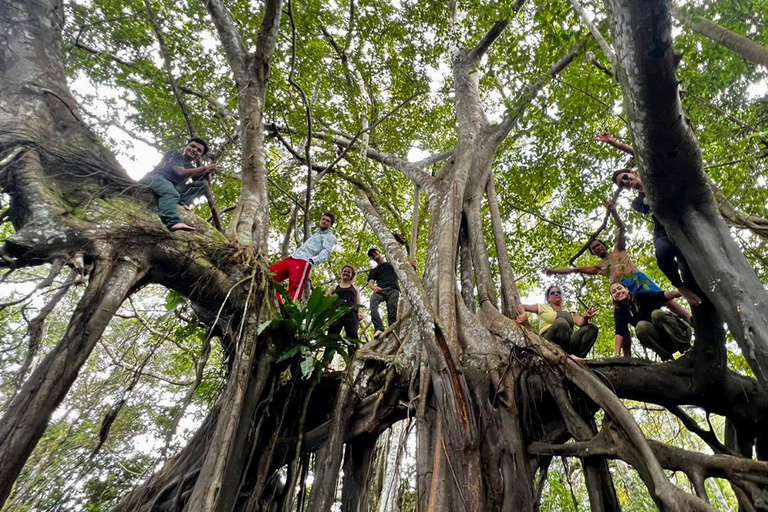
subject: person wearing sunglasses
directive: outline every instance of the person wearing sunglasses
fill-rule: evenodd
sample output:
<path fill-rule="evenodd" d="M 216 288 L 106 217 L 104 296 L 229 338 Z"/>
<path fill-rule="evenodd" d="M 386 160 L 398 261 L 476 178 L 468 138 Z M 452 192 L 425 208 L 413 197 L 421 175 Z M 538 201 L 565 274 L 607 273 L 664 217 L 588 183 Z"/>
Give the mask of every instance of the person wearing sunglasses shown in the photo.
<path fill-rule="evenodd" d="M 678 247 L 671 242 L 665 229 L 656 217 L 652 215 L 654 244 L 657 263 L 660 269 L 673 285 L 679 290 L 681 294 L 692 306 L 701 304 L 701 299 L 697 293 L 699 289 L 695 282 L 685 259 Z M 642 181 L 636 171 L 629 169 L 624 169 L 613 172 L 612 181 L 620 188 L 625 188 L 636 191 L 637 195 L 632 204 L 633 209 L 644 215 L 651 213 L 651 209 L 646 197 Z M 635 153 L 632 147 L 619 141 L 610 134 L 604 133 L 598 135 L 595 140 L 606 143 L 634 157 Z"/>
<path fill-rule="evenodd" d="M 598 327 L 589 321 L 597 314 L 596 308 L 590 308 L 581 315 L 573 311 L 564 310 L 562 291 L 558 285 L 552 285 L 545 290 L 545 304 L 522 304 L 517 306 L 518 314 L 516 322 L 523 325 L 528 319 L 528 311 L 537 314 L 539 319 L 539 334 L 548 340 L 555 343 L 568 353 L 584 359 L 598 338 Z M 574 326 L 578 328 L 574 332 Z"/>
<path fill-rule="evenodd" d="M 687 263 L 679 248 L 671 241 L 664 227 L 652 213 L 645 194 L 642 182 L 636 171 L 627 169 L 623 169 L 613 173 L 612 180 L 620 188 L 625 188 L 636 191 L 637 195 L 631 205 L 634 210 L 644 215 L 650 214 L 653 222 L 653 233 L 655 253 L 658 267 L 675 287 L 679 290 L 682 296 L 693 306 L 701 304 L 701 300 L 697 293 L 690 288 L 686 283 L 693 283 L 692 287 L 697 288 Z"/>
<path fill-rule="evenodd" d="M 627 251 L 626 236 L 626 227 L 616 210 L 614 205 L 606 202 L 606 207 L 613 218 L 618 230 L 613 251 L 609 250 L 607 244 L 599 239 L 592 240 L 587 248 L 595 256 L 601 259 L 597 265 L 545 270 L 547 275 L 567 274 L 578 273 L 588 275 L 599 275 L 608 276 L 611 283 L 621 282 L 633 294 L 641 290 L 656 291 L 662 291 L 660 287 L 644 273 L 635 266 Z M 681 305 L 674 301 L 670 301 L 669 308 L 676 314 L 690 321 L 690 313 Z"/>

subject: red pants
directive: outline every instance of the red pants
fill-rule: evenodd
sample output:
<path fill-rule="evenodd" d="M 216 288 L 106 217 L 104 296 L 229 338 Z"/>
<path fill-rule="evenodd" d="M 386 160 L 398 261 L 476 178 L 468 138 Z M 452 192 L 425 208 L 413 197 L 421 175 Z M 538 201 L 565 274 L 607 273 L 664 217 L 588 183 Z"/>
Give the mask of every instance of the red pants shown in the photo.
<path fill-rule="evenodd" d="M 273 276 L 274 282 L 282 282 L 287 278 L 289 282 L 288 290 L 291 300 L 295 301 L 301 298 L 311 271 L 312 265 L 308 261 L 296 259 L 289 257 L 270 266 L 270 271 L 276 274 Z M 282 304 L 281 298 L 278 294 L 278 298 Z"/>

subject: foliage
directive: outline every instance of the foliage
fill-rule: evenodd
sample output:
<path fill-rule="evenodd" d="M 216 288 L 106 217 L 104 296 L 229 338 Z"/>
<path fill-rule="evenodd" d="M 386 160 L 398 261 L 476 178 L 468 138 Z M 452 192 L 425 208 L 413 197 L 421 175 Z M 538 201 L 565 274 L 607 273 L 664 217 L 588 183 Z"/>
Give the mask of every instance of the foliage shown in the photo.
<path fill-rule="evenodd" d="M 359 341 L 328 332 L 329 327 L 351 310 L 338 295 L 327 295 L 325 290 L 319 287 L 314 288 L 303 307 L 299 301 L 295 302 L 291 300 L 288 292 L 277 283 L 276 286 L 283 299 L 280 305 L 281 316 L 263 324 L 260 329 L 276 340 L 283 340 L 285 348 L 275 362 L 279 363 L 299 356 L 300 368 L 303 377 L 308 378 L 316 372 L 321 374 L 334 357 L 338 353 L 347 363 L 351 352 L 357 348 Z"/>
<path fill-rule="evenodd" d="M 356 0 L 353 20 L 347 3 L 310 0 L 294 4 L 297 29 L 296 79 L 313 99 L 314 129 L 332 129 L 353 134 L 413 98 L 370 133 L 369 146 L 414 160 L 452 147 L 456 141 L 449 57 L 452 46 L 473 44 L 498 19 L 510 17 L 510 2 L 459 2 L 459 23 L 452 28 L 444 2 Z M 99 511 L 158 464 L 161 440 L 198 365 L 207 333 L 200 329 L 180 295 L 151 288 L 136 303 L 147 325 L 133 318 L 115 319 L 24 471 L 13 506 L 19 510 L 54 507 L 67 498 Z M 629 162 L 623 154 L 593 141 L 594 135 L 607 131 L 626 141 L 629 135 L 618 85 L 582 55 L 537 97 L 496 159 L 495 174 L 505 232 L 521 292 L 530 301 L 540 301 L 541 290 L 552 281 L 542 270 L 565 266 L 603 219 L 602 201 L 610 195 L 609 172 Z M 187 137 L 181 112 L 168 86 L 153 27 L 142 4 L 125 0 L 67 1 L 65 21 L 65 64 L 86 120 L 123 159 L 136 158 L 149 170 L 156 155 L 140 156 L 134 148 L 147 147 L 160 151 L 179 147 Z M 701 145 L 707 171 L 727 197 L 745 213 L 768 217 L 768 169 L 765 162 L 766 71 L 680 26 L 675 45 L 684 55 L 678 72 L 685 91 L 684 106 Z M 197 129 L 221 155 L 227 174 L 214 180 L 214 192 L 222 210 L 234 205 L 239 197 L 237 95 L 202 1 L 154 0 L 153 5 L 173 61 L 176 82 L 200 94 L 184 93 Z M 517 93 L 587 34 L 567 0 L 528 2 L 480 65 L 479 83 L 490 118 L 498 121 Z M 366 269 L 365 249 L 378 243 L 350 198 L 348 176 L 369 185 L 392 232 L 409 234 L 414 190 L 409 180 L 353 151 L 316 185 L 310 212 L 310 226 L 322 210 L 335 211 L 339 244 L 330 261 L 315 271 L 316 280 L 330 282 L 343 263 Z M 286 340 L 279 362 L 298 361 L 304 378 L 322 371 L 336 352 L 346 359 L 356 344 L 326 329 L 347 310 L 317 287 L 304 308 L 286 300 L 279 317 L 264 325 L 271 338 Z M 293 129 L 284 136 L 296 147 L 309 143 L 315 162 L 330 163 L 339 148 L 322 140 L 306 141 L 307 125 L 295 91 L 287 84 L 291 48 L 285 16 L 268 92 L 266 121 Z M 293 160 L 275 138 L 268 139 L 271 247 L 277 247 L 288 232 L 291 248 L 301 243 L 303 236 L 288 229 L 297 197 L 306 182 L 306 167 Z M 40 308 L 40 303 L 1 308 L 0 397 L 4 403 L 14 391 L 14 376 L 26 354 L 24 327 Z M 699 12 L 767 46 L 768 2 L 758 0 L 690 1 Z M 604 357 L 613 352 L 612 313 L 605 279 L 570 276 L 557 279 L 572 307 L 599 306 L 600 337 L 591 356 Z M 207 412 L 224 385 L 223 353 L 216 341 L 203 380 L 172 448 L 177 447 Z M 629 250 L 636 264 L 667 290 L 671 286 L 657 269 L 647 220 L 629 211 L 626 192 L 617 204 L 628 225 Z M 112 428 L 106 448 L 92 460 L 87 457 L 105 414 L 123 395 L 135 367 L 146 359 L 145 373 Z M 652 507 L 634 472 L 613 465 L 623 504 L 631 511 Z M 733 228 L 733 234 L 764 283 L 768 277 L 765 243 L 743 229 Z M 77 304 L 74 290 L 49 318 L 38 362 L 62 334 L 66 316 Z M 550 473 L 542 510 L 565 510 L 573 504 L 561 473 Z M 227 3 L 252 48 L 259 18 L 250 2 L 234 0 Z M 681 430 L 678 421 L 666 414 L 645 415 L 638 418 L 650 436 Z M 17 270 L 2 286 L 3 303 L 18 298 L 26 282 L 40 277 Z M 422 203 L 416 256 L 422 268 L 429 249 L 426 245 L 428 215 Z M 734 343 L 729 343 L 729 368 L 752 375 Z M 607 36 L 602 2 L 583 1 Z M 79 475 L 66 492 L 58 493 L 49 482 L 64 485 L 67 474 Z M 585 48 L 607 65 L 596 44 L 588 38 Z M 596 260 L 586 253 L 575 264 L 592 265 Z M 13 227 L 4 222 L 0 238 L 7 239 Z M 601 236 L 610 241 L 615 230 L 610 226 Z M 197 214 L 206 218 L 208 207 L 197 205 Z"/>

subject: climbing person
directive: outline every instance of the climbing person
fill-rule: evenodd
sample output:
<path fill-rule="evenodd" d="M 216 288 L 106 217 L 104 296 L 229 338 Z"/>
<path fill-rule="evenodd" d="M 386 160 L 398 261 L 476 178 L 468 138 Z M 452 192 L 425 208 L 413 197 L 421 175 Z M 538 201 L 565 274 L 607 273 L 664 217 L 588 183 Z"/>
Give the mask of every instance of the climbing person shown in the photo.
<path fill-rule="evenodd" d="M 546 275 L 579 273 L 589 275 L 607 275 L 611 283 L 620 282 L 633 294 L 641 290 L 656 291 L 662 291 L 660 287 L 655 283 L 643 272 L 637 269 L 628 254 L 626 248 L 626 227 L 616 210 L 614 204 L 606 203 L 606 207 L 611 215 L 618 229 L 613 251 L 609 251 L 606 243 L 599 239 L 592 240 L 587 248 L 595 256 L 601 259 L 601 263 L 591 266 L 587 266 L 546 270 Z M 672 300 L 668 307 L 683 318 L 690 320 L 690 314 L 682 305 Z"/>
<path fill-rule="evenodd" d="M 524 324 L 528 319 L 528 311 L 537 314 L 539 319 L 539 334 L 560 346 L 563 350 L 580 358 L 586 357 L 596 341 L 598 334 L 598 327 L 589 321 L 597 314 L 596 308 L 590 308 L 581 315 L 573 311 L 567 311 L 563 309 L 563 298 L 562 291 L 558 285 L 552 285 L 545 290 L 545 304 L 521 304 L 517 306 L 518 314 L 516 318 L 517 323 Z M 574 326 L 580 327 L 574 332 Z"/>
<path fill-rule="evenodd" d="M 273 280 L 278 283 L 288 279 L 289 283 L 288 292 L 291 300 L 296 301 L 301 298 L 313 267 L 327 260 L 330 256 L 337 239 L 331 229 L 335 221 L 335 215 L 329 212 L 324 212 L 321 217 L 317 231 L 307 239 L 305 243 L 289 257 L 275 263 L 268 268 L 274 273 Z M 282 298 L 278 295 L 278 301 L 282 302 Z"/>
<path fill-rule="evenodd" d="M 359 292 L 353 284 L 356 273 L 355 269 L 350 265 L 343 265 L 341 272 L 341 281 L 336 287 L 329 291 L 329 295 L 336 295 L 351 309 L 342 317 L 329 327 L 328 334 L 340 334 L 343 327 L 346 338 L 358 339 L 358 332 L 359 322 L 363 320 L 363 314 L 359 307 L 361 300 Z"/>
<path fill-rule="evenodd" d="M 631 338 L 628 325 L 634 326 L 637 337 L 641 344 L 657 353 L 664 362 L 670 360 L 675 352 L 684 352 L 691 348 L 692 329 L 690 324 L 679 316 L 661 309 L 668 304 L 670 300 L 681 296 L 680 291 L 652 291 L 642 290 L 632 294 L 622 283 L 612 283 L 609 289 L 614 305 L 615 337 L 615 356 L 623 355 L 629 358 L 631 353 Z"/>
<path fill-rule="evenodd" d="M 607 275 L 611 282 L 621 282 L 631 290 L 636 291 L 642 289 L 648 289 L 656 291 L 661 290 L 647 275 L 636 268 L 626 250 L 626 227 L 616 211 L 613 204 L 607 203 L 606 207 L 612 216 L 618 229 L 613 250 L 609 251 L 606 243 L 599 239 L 595 239 L 590 242 L 588 248 L 593 255 L 599 257 L 601 262 L 595 265 L 569 268 L 551 269 L 546 270 L 547 275 L 579 273 L 590 275 Z"/>
<path fill-rule="evenodd" d="M 694 280 L 687 263 L 679 248 L 671 241 L 664 227 L 655 216 L 651 214 L 651 218 L 653 222 L 653 234 L 655 253 L 658 267 L 675 287 L 679 290 L 682 296 L 693 306 L 701 304 L 701 300 L 697 292 L 698 288 Z M 636 171 L 629 169 L 624 169 L 613 172 L 612 181 L 620 188 L 627 188 L 638 192 L 631 205 L 633 209 L 646 216 L 652 211 L 647 200 L 643 184 Z M 610 145 L 634 157 L 634 149 L 630 146 L 619 141 L 610 134 L 605 133 L 597 135 L 596 140 Z"/>
<path fill-rule="evenodd" d="M 394 268 L 391 263 L 385 261 L 384 257 L 376 247 L 368 249 L 367 256 L 378 265 L 369 272 L 368 286 L 373 292 L 370 299 L 371 320 L 374 327 L 374 338 L 379 337 L 385 330 L 380 316 L 379 307 L 382 302 L 386 302 L 388 325 L 390 327 L 397 321 L 398 303 L 400 292 L 398 279 Z"/>
<path fill-rule="evenodd" d="M 196 231 L 194 227 L 184 223 L 177 211 L 177 206 L 180 205 L 187 209 L 197 197 L 204 195 L 208 186 L 207 181 L 199 179 L 210 173 L 221 171 L 221 164 L 213 163 L 197 167 L 195 162 L 207 153 L 208 149 L 207 143 L 202 138 L 192 138 L 188 142 L 183 151 L 171 151 L 165 154 L 160 163 L 139 182 L 150 187 L 158 199 L 158 212 L 161 220 L 170 231 Z M 190 177 L 194 180 L 188 183 Z"/>
<path fill-rule="evenodd" d="M 687 263 L 681 251 L 670 239 L 664 227 L 652 213 L 646 197 L 641 179 L 634 170 L 623 169 L 613 173 L 612 180 L 619 188 L 628 188 L 636 191 L 637 195 L 631 205 L 633 209 L 644 215 L 650 214 L 653 222 L 653 236 L 655 252 L 658 267 L 675 287 L 679 290 L 682 296 L 693 306 L 701 304 L 701 300 L 697 293 L 690 288 L 686 283 L 691 283 L 694 288 L 699 289 L 693 278 Z"/>

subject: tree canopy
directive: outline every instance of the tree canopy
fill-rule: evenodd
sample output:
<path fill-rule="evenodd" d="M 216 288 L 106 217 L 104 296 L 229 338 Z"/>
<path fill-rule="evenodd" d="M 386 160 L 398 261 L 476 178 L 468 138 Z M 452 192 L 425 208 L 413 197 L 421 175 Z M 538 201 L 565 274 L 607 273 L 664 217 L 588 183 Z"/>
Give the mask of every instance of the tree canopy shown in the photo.
<path fill-rule="evenodd" d="M 162 0 L 0 1 L 0 33 L 8 45 L 0 51 L 0 184 L 3 188 L 0 402 L 6 427 L 0 429 L 0 460 L 14 460 L 0 471 L 0 492 L 7 510 L 413 510 L 576 510 L 585 502 L 595 510 L 761 510 L 768 472 L 762 427 L 768 414 L 766 300 L 768 217 L 767 2 L 756 0 L 665 2 L 549 0 L 530 2 L 318 1 Z M 635 342 L 632 359 L 613 358 L 613 312 L 606 278 L 544 275 L 545 269 L 597 263 L 584 246 L 592 236 L 611 241 L 617 233 L 603 203 L 614 200 L 628 228 L 628 249 L 636 265 L 668 290 L 672 287 L 656 266 L 650 220 L 630 210 L 631 192 L 615 193 L 611 172 L 636 167 L 651 187 L 652 206 L 688 259 L 707 298 L 694 312 L 694 350 L 666 364 Z M 325 210 L 335 213 L 338 243 L 330 260 L 314 270 L 313 285 L 322 289 L 338 281 L 342 264 L 358 268 L 357 287 L 364 288 L 368 247 L 382 247 L 404 285 L 404 306 L 395 332 L 375 341 L 365 321 L 365 344 L 348 362 L 327 360 L 267 323 L 279 316 L 266 266 L 302 245 Z M 158 221 L 151 194 L 132 180 L 117 161 L 182 148 L 191 136 L 205 137 L 225 172 L 212 178 L 212 201 L 199 202 L 185 218 L 199 229 L 193 234 L 169 233 Z M 597 306 L 600 334 L 587 362 L 575 361 L 514 320 L 516 303 L 541 302 L 540 293 L 555 282 L 575 309 Z M 635 158 L 595 139 L 605 132 L 635 147 Z M 150 171 L 157 162 L 140 157 L 130 166 Z"/>

